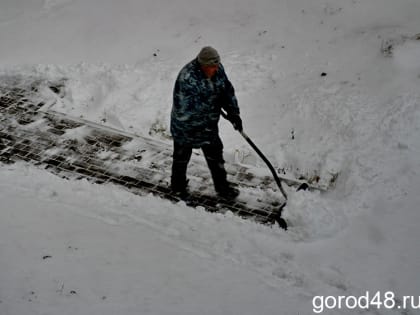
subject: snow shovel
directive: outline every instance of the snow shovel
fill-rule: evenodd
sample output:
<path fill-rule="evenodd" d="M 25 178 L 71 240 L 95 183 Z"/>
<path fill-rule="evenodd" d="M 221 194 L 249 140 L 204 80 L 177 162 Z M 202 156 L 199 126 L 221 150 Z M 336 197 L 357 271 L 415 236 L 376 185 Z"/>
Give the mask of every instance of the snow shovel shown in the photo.
<path fill-rule="evenodd" d="M 239 132 L 243 137 L 250 145 L 256 152 L 260 157 L 266 164 L 270 170 L 276 183 L 278 186 L 282 194 L 286 201 L 281 205 L 279 209 L 278 214 L 275 219 L 278 223 L 280 227 L 286 230 L 287 230 L 287 225 L 286 221 L 282 218 L 281 217 L 281 213 L 286 204 L 287 200 L 287 195 L 281 184 L 281 180 L 278 176 L 274 168 L 270 162 L 266 157 L 250 138 L 248 137 L 246 133 L 242 130 L 243 131 L 239 131 Z M 221 113 L 224 118 L 228 120 L 228 115 L 222 109 Z"/>
<path fill-rule="evenodd" d="M 239 132 L 243 137 L 250 145 L 256 152 L 266 164 L 270 170 L 276 183 L 278 186 L 282 194 L 285 199 L 285 201 L 280 207 L 278 213 L 275 218 L 280 227 L 286 230 L 287 230 L 287 223 L 281 216 L 282 211 L 283 209 L 286 205 L 287 199 L 287 195 L 281 184 L 281 180 L 276 173 L 275 169 L 274 168 L 270 162 L 266 157 L 259 149 L 252 140 L 248 137 L 246 133 L 242 130 L 243 131 L 239 131 Z"/>

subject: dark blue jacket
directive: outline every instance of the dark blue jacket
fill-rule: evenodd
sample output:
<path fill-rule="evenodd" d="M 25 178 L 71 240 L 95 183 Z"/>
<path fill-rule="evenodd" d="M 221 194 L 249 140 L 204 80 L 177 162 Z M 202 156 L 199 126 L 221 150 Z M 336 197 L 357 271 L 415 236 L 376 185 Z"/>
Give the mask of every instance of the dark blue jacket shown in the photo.
<path fill-rule="evenodd" d="M 222 108 L 229 114 L 239 114 L 239 109 L 233 86 L 226 75 L 223 66 L 220 64 L 218 71 L 211 79 L 207 78 L 201 69 L 197 60 L 195 59 L 182 68 L 175 83 L 173 94 L 173 105 L 171 115 L 171 134 L 176 142 L 198 148 L 205 144 L 208 144 L 218 138 L 218 123 Z"/>

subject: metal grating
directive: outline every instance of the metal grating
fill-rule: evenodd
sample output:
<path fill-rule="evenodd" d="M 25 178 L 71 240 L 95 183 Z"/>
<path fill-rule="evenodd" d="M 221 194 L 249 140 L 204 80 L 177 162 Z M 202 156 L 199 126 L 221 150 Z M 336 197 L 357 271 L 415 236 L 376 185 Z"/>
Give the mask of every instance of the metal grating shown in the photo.
<path fill-rule="evenodd" d="M 80 179 L 85 178 L 93 182 L 101 184 L 110 183 L 123 186 L 136 194 L 143 195 L 151 193 L 174 202 L 180 201 L 175 196 L 171 195 L 168 183 L 172 152 L 171 146 L 152 139 L 140 138 L 85 122 L 76 120 L 58 113 L 40 110 L 45 104 L 38 96 L 36 83 L 27 88 L 17 88 L 8 86 L 0 86 L 0 162 L 11 163 L 21 160 L 32 163 L 64 178 Z M 191 206 L 201 206 L 211 212 L 221 212 L 230 211 L 244 218 L 249 218 L 262 223 L 274 223 L 280 216 L 282 202 L 272 193 L 261 199 L 261 191 L 252 203 L 239 199 L 231 203 L 219 198 L 208 188 L 212 186 L 205 163 L 197 158 L 192 161 L 192 180 L 196 189 L 192 191 Z M 253 174 L 242 172 L 241 169 L 229 171 L 234 183 L 241 187 L 253 187 L 255 180 Z M 125 150 L 124 145 L 135 140 L 138 147 L 135 153 Z M 68 136 L 78 128 L 83 130 L 83 136 L 79 137 Z M 49 83 L 49 88 L 57 94 L 62 88 Z"/>

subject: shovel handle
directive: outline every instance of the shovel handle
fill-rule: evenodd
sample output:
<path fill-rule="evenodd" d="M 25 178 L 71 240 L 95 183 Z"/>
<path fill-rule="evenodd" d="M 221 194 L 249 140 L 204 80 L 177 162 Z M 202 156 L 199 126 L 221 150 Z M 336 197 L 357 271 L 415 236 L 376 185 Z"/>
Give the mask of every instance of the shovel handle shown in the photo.
<path fill-rule="evenodd" d="M 280 190 L 285 199 L 287 200 L 287 195 L 281 184 L 281 180 L 278 176 L 274 168 L 270 162 L 266 157 L 259 149 L 255 144 L 247 135 L 243 130 L 239 131 L 239 132 L 243 137 L 250 145 L 256 152 L 260 157 L 266 164 L 270 170 L 274 178 L 274 179 Z M 221 114 L 226 120 L 228 116 L 222 109 L 221 111 Z"/>
<path fill-rule="evenodd" d="M 287 200 L 287 195 L 281 184 L 281 180 L 278 176 L 274 168 L 270 162 L 254 143 L 246 134 L 244 131 L 240 131 L 240 133 L 244 138 L 256 152 L 266 164 L 270 170 L 274 178 L 276 183 L 285 199 Z"/>

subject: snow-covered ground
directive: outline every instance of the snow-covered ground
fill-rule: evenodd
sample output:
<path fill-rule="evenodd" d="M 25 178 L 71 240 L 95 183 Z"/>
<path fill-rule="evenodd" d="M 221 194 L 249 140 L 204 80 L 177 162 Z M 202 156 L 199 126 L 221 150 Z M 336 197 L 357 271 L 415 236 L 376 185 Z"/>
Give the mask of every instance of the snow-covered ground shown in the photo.
<path fill-rule="evenodd" d="M 0 4 L 0 76 L 9 74 L 65 81 L 65 95 L 51 109 L 136 134 L 150 136 L 169 143 L 168 128 L 173 83 L 180 68 L 197 55 L 201 47 L 210 44 L 217 48 L 238 96 L 245 130 L 276 166 L 289 172 L 327 179 L 339 174 L 335 188 L 328 193 L 292 192 L 284 215 L 293 226 L 288 232 L 242 220 L 234 216 L 207 213 L 152 197 L 139 197 L 112 185 L 96 185 L 81 181 L 66 181 L 28 164 L 2 165 L 0 169 L 0 315 L 46 314 L 313 314 L 313 296 L 360 296 L 369 293 L 392 291 L 398 297 L 420 295 L 419 211 L 420 129 L 420 2 L 416 0 L 259 0 L 172 1 L 98 0 L 2 0 Z M 220 123 L 227 163 L 239 162 L 253 165 L 267 171 L 264 165 L 227 122 Z M 420 306 L 386 311 L 383 305 L 380 309 L 326 310 L 322 314 L 418 314 Z"/>

